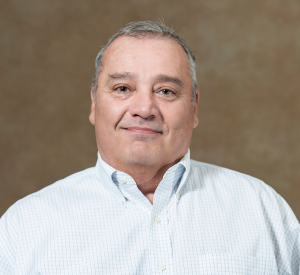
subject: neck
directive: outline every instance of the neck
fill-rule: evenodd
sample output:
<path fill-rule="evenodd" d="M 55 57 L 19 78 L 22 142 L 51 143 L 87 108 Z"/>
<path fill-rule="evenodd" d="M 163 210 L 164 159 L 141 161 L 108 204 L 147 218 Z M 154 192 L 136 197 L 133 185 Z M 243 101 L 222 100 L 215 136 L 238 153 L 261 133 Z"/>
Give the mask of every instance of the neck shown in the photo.
<path fill-rule="evenodd" d="M 164 175 L 168 169 L 179 161 L 180 160 L 176 160 L 176 161 L 167 165 L 165 165 L 159 168 L 149 169 L 149 167 L 147 168 L 138 169 L 137 167 L 128 170 L 124 172 L 130 175 L 135 181 L 140 191 L 146 196 L 149 201 L 153 204 L 153 200 L 155 191 L 157 187 L 161 181 Z"/>
<path fill-rule="evenodd" d="M 118 165 L 117 163 L 113 163 L 105 159 L 105 157 L 101 157 L 104 161 L 116 169 L 125 173 L 131 176 L 135 181 L 140 191 L 146 196 L 149 201 L 153 204 L 153 200 L 155 191 L 157 187 L 161 181 L 164 175 L 169 168 L 179 162 L 181 158 L 178 159 L 168 164 L 162 166 L 160 165 L 149 166 L 135 165 Z"/>

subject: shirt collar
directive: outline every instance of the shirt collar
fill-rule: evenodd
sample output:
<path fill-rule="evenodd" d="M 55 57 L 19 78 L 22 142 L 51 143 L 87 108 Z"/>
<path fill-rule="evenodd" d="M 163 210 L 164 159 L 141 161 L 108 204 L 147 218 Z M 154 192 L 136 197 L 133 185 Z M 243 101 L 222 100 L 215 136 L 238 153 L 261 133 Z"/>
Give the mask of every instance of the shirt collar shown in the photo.
<path fill-rule="evenodd" d="M 167 178 L 172 180 L 172 185 L 170 186 L 172 189 L 172 194 L 176 193 L 180 193 L 180 191 L 185 184 L 190 171 L 190 151 L 189 148 L 187 152 L 184 156 L 179 162 L 168 169 L 164 175 L 163 180 Z M 104 186 L 107 189 L 115 195 L 119 197 L 124 197 L 122 193 L 121 193 L 119 189 L 119 185 L 116 185 L 113 179 L 115 179 L 114 174 L 120 172 L 105 162 L 101 157 L 100 153 L 98 151 L 98 158 L 97 162 L 96 167 L 98 178 Z"/>

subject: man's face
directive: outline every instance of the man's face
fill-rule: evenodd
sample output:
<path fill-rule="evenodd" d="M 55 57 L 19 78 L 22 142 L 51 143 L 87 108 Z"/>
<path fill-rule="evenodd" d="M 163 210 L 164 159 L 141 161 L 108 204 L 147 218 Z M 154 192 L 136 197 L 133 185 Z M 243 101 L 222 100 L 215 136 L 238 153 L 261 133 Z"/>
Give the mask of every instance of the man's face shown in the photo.
<path fill-rule="evenodd" d="M 105 161 L 118 170 L 126 171 L 129 166 L 156 166 L 161 167 L 173 163 L 183 157 L 187 151 L 190 144 L 193 129 L 198 123 L 197 115 L 198 95 L 196 104 L 192 104 L 192 82 L 189 71 L 189 62 L 186 54 L 180 45 L 170 39 L 150 38 L 137 39 L 131 37 L 123 36 L 116 39 L 108 48 L 104 54 L 102 61 L 102 68 L 99 76 L 96 103 L 92 93 L 92 102 L 90 120 L 95 126 L 97 145 L 101 156 Z"/>

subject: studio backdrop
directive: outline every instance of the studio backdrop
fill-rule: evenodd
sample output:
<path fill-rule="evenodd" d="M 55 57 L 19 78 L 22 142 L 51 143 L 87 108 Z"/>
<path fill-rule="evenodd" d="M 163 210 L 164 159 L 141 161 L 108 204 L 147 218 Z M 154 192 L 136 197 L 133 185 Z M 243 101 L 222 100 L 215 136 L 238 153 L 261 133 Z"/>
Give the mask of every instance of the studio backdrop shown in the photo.
<path fill-rule="evenodd" d="M 208 0 L 114 0 L 110 1 L 98 0 L 26 0 L 9 0 L 0 3 L 0 202 L 0 216 L 17 200 L 73 173 L 95 165 L 97 151 L 93 128 L 88 119 L 90 107 L 90 87 L 94 69 L 94 58 L 109 37 L 125 24 L 131 21 L 148 20 L 161 21 L 173 28 L 185 39 L 196 56 L 197 74 L 200 91 L 199 124 L 194 133 L 190 149 L 192 159 L 214 164 L 248 174 L 263 180 L 285 198 L 299 219 L 300 215 L 300 120 L 300 4 L 299 0 Z"/>

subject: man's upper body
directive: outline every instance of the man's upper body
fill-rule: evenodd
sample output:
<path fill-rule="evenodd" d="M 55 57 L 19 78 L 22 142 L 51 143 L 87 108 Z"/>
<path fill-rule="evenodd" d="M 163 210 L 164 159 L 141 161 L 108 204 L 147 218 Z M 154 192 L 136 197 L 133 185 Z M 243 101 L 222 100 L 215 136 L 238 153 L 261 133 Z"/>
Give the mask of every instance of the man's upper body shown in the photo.
<path fill-rule="evenodd" d="M 111 38 L 97 56 L 91 95 L 92 100 L 90 120 L 95 126 L 96 137 L 99 154 L 96 166 L 66 178 L 17 202 L 0 219 L 0 274 L 222 274 L 300 274 L 300 226 L 291 209 L 275 191 L 257 179 L 223 168 L 190 160 L 189 149 L 193 128 L 198 125 L 197 110 L 199 96 L 195 72 L 194 56 L 183 40 L 162 24 L 150 22 L 135 22 L 125 26 Z"/>
<path fill-rule="evenodd" d="M 0 226 L 0 274 L 53 274 L 57 275 L 74 274 L 162 274 L 241 274 L 252 275 L 299 274 L 299 242 L 300 230 L 298 222 L 287 204 L 274 190 L 255 178 L 223 168 L 190 160 L 188 152 L 182 160 L 167 171 L 155 192 L 153 204 L 141 193 L 132 177 L 111 167 L 99 157 L 96 166 L 75 174 L 53 184 L 19 201 L 9 209 L 2 218 Z"/>

